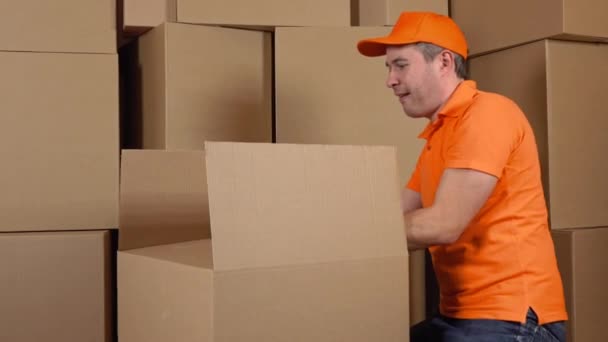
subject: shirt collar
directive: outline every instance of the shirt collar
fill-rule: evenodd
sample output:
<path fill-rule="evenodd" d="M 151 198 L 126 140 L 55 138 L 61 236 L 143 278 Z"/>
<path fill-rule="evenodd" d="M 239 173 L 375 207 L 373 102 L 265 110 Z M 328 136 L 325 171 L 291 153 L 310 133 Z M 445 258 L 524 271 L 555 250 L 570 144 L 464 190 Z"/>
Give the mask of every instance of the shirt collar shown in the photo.
<path fill-rule="evenodd" d="M 455 89 L 451 95 L 443 106 L 438 112 L 438 116 L 456 117 L 461 115 L 471 102 L 475 96 L 478 92 L 476 82 L 471 80 L 465 80 L 460 83 Z"/>
<path fill-rule="evenodd" d="M 420 134 L 418 137 L 424 139 L 428 139 L 432 134 L 441 124 L 444 117 L 458 117 L 464 112 L 478 92 L 476 82 L 471 80 L 464 80 L 458 85 L 439 111 L 437 120 L 428 124 Z"/>

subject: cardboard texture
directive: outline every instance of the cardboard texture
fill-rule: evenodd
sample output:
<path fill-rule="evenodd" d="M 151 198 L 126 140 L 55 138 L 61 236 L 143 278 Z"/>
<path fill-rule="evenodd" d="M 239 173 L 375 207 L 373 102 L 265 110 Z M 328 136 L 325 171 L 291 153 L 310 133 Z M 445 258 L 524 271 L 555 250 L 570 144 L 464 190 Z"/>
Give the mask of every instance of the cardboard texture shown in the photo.
<path fill-rule="evenodd" d="M 21 0 L 17 1 L 0 1 L 0 51 L 68 52 L 77 53 L 116 53 L 117 49 L 116 36 L 116 5 L 114 0 L 62 0 L 50 1 L 28 0 Z"/>
<path fill-rule="evenodd" d="M 608 23 L 605 19 L 605 15 L 608 11 L 608 2 L 604 0 L 538 0 L 534 1 L 518 0 L 505 1 L 501 0 L 474 1 L 468 0 L 451 0 L 451 16 L 462 29 L 469 44 L 469 52 L 470 56 L 506 48 L 542 39 L 549 38 L 583 41 L 608 42 Z"/>
<path fill-rule="evenodd" d="M 39 341 L 54 342 L 77 341 L 106 342 L 112 341 L 112 318 L 109 233 L 105 231 L 90 232 L 33 233 L 0 233 L 0 302 L 0 317 L 2 328 L 0 332 L 0 341 L 29 342 Z"/>
<path fill-rule="evenodd" d="M 121 199 L 131 198 L 121 202 L 122 218 L 118 261 L 119 340 L 124 341 L 399 341 L 408 340 L 407 251 L 399 202 L 395 150 L 389 147 L 340 146 L 236 143 L 210 143 L 205 144 L 205 151 L 123 151 Z M 164 216 L 164 234 L 146 228 L 153 216 Z M 187 234 L 171 223 L 189 221 L 193 232 Z M 145 235 L 155 235 L 157 239 L 141 242 Z M 207 203 L 198 195 L 208 191 Z M 171 177 L 170 186 L 160 184 Z M 201 239 L 211 232 L 211 239 Z"/>
<path fill-rule="evenodd" d="M 0 207 L 4 210 L 0 222 L 0 231 L 78 230 L 116 228 L 118 224 L 118 177 L 119 147 L 118 106 L 118 64 L 116 55 L 0 52 L 0 91 L 3 95 L 0 107 L 4 122 L 0 127 L 0 153 L 3 157 L 5 166 L 0 169 Z"/>
<path fill-rule="evenodd" d="M 162 24 L 163 23 L 168 20 L 173 19 L 173 15 L 168 12 L 174 0 L 119 0 L 119 3 L 122 7 L 122 31 L 128 34 L 134 35 L 143 33 L 150 29 Z"/>
<path fill-rule="evenodd" d="M 138 52 L 139 74 L 133 77 L 140 80 L 141 94 L 141 115 L 142 147 L 148 149 L 200 149 L 205 141 L 225 141 L 268 142 L 272 141 L 272 62 L 270 33 L 215 27 L 167 23 L 148 32 L 138 40 Z"/>
<path fill-rule="evenodd" d="M 543 40 L 471 59 L 470 64 L 471 78 L 477 81 L 479 89 L 500 93 L 512 99 L 520 106 L 531 122 L 537 141 L 543 174 L 543 183 L 546 197 L 548 201 L 551 227 L 555 229 L 602 226 L 608 225 L 608 213 L 605 209 L 608 205 L 608 181 L 605 176 L 608 172 L 608 161 L 604 158 L 608 145 L 605 135 L 608 125 L 608 115 L 603 101 L 605 80 L 608 76 L 608 66 L 604 63 L 608 58 L 608 45 L 550 40 Z M 588 65 L 598 65 L 590 71 Z"/>
<path fill-rule="evenodd" d="M 358 10 L 359 14 L 358 21 L 358 25 L 363 26 L 391 26 L 395 24 L 400 14 L 404 11 L 427 11 L 434 12 L 439 14 L 448 15 L 448 0 L 358 0 Z"/>
<path fill-rule="evenodd" d="M 410 119 L 404 114 L 401 105 L 390 89 L 385 86 L 386 75 L 385 58 L 365 58 L 356 51 L 356 42 L 362 38 L 386 35 L 391 29 L 387 27 L 311 28 L 277 28 L 275 35 L 276 123 L 276 138 L 278 143 L 298 143 L 362 145 L 383 145 L 396 146 L 397 150 L 400 185 L 404 187 L 413 171 L 424 142 L 416 137 L 429 121 Z M 424 252 L 414 252 L 410 257 L 412 323 L 417 323 L 425 318 Z"/>
<path fill-rule="evenodd" d="M 569 342 L 602 341 L 608 341 L 608 333 L 605 328 L 606 320 L 605 309 L 608 305 L 608 294 L 606 290 L 608 283 L 608 277 L 605 272 L 608 268 L 608 260 L 606 248 L 608 244 L 608 227 L 552 231 L 558 263 L 564 282 L 567 308 L 569 315 L 567 326 Z"/>
<path fill-rule="evenodd" d="M 319 0 L 297 1 L 273 0 L 259 0 L 255 1 L 243 0 L 124 0 L 123 30 L 134 33 L 141 32 L 144 27 L 153 28 L 165 22 L 171 22 L 233 26 L 251 26 L 263 28 L 270 28 L 278 26 L 349 26 L 351 22 L 350 9 L 351 0 Z"/>

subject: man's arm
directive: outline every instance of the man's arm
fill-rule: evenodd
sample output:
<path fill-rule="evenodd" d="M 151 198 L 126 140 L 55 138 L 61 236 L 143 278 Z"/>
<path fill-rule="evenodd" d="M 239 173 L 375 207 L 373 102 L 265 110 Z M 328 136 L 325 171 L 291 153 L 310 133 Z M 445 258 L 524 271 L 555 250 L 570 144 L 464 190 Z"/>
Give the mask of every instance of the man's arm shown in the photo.
<path fill-rule="evenodd" d="M 433 245 L 451 244 L 457 240 L 474 217 L 485 203 L 495 187 L 497 180 L 495 176 L 471 169 L 446 169 L 441 178 L 433 205 L 429 207 L 412 211 L 408 213 L 404 212 L 404 216 L 409 250 L 426 248 Z"/>
<path fill-rule="evenodd" d="M 402 192 L 401 197 L 401 204 L 402 212 L 405 214 L 418 209 L 422 208 L 422 205 L 420 193 L 405 187 Z"/>

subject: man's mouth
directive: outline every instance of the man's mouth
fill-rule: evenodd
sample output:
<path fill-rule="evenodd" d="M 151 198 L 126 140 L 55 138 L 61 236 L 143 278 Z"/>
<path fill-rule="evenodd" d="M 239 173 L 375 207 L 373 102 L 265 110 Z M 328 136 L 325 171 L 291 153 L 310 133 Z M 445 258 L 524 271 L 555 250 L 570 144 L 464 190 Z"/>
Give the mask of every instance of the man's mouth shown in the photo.
<path fill-rule="evenodd" d="M 408 91 L 407 93 L 405 93 L 397 94 L 397 95 L 399 99 L 399 101 L 402 101 L 406 99 L 410 94 Z"/>

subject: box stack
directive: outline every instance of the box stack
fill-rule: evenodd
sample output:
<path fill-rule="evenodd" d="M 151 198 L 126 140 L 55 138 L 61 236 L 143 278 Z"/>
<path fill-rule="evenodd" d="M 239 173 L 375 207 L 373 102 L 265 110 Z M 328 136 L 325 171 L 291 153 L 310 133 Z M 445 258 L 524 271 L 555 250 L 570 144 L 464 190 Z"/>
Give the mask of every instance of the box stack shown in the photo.
<path fill-rule="evenodd" d="M 384 86 L 384 59 L 367 59 L 358 54 L 355 46 L 359 39 L 386 34 L 399 13 L 404 10 L 430 10 L 447 14 L 448 0 L 420 1 L 352 1 L 348 0 L 293 2 L 274 0 L 244 1 L 240 0 L 220 1 L 167 0 L 157 1 L 123 0 L 120 7 L 123 13 L 121 27 L 125 35 L 135 37 L 132 74 L 126 81 L 137 80 L 136 90 L 127 94 L 137 104 L 128 106 L 136 117 L 131 139 L 135 136 L 137 141 L 127 146 L 148 149 L 201 149 L 205 141 L 272 142 L 299 144 L 360 145 L 388 145 L 397 147 L 400 183 L 402 187 L 410 176 L 423 144 L 417 137 L 426 123 L 422 121 L 412 123 L 405 118 L 398 102 Z M 411 323 L 421 321 L 425 316 L 424 253 L 416 253 L 410 259 Z"/>
<path fill-rule="evenodd" d="M 462 28 L 470 44 L 470 76 L 477 82 L 480 89 L 500 93 L 509 97 L 519 104 L 530 120 L 537 140 L 543 173 L 543 182 L 560 268 L 564 282 L 569 316 L 569 342 L 608 340 L 608 335 L 601 322 L 602 310 L 608 303 L 608 297 L 600 290 L 608 284 L 603 276 L 590 276 L 591 272 L 603 272 L 608 255 L 601 242 L 608 232 L 608 225 L 608 181 L 605 176 L 608 172 L 608 161 L 604 158 L 608 144 L 605 133 L 608 128 L 608 112 L 603 104 L 604 84 L 608 74 L 608 43 L 608 24 L 604 15 L 608 9 L 608 3 L 601 0 L 574 1 L 570 0 L 522 1 L 484 1 L 452 0 L 451 12 L 455 20 Z"/>
<path fill-rule="evenodd" d="M 119 152 L 118 99 L 118 60 L 116 48 L 115 5 L 113 0 L 97 1 L 61 0 L 50 2 L 26 0 L 0 4 L 0 110 L 3 120 L 0 130 L 0 154 L 4 159 L 4 166 L 0 171 L 0 207 L 3 213 L 0 219 L 0 272 L 2 296 L 0 341 L 108 341 L 112 338 L 111 251 L 109 230 L 118 226 L 118 174 Z"/>

